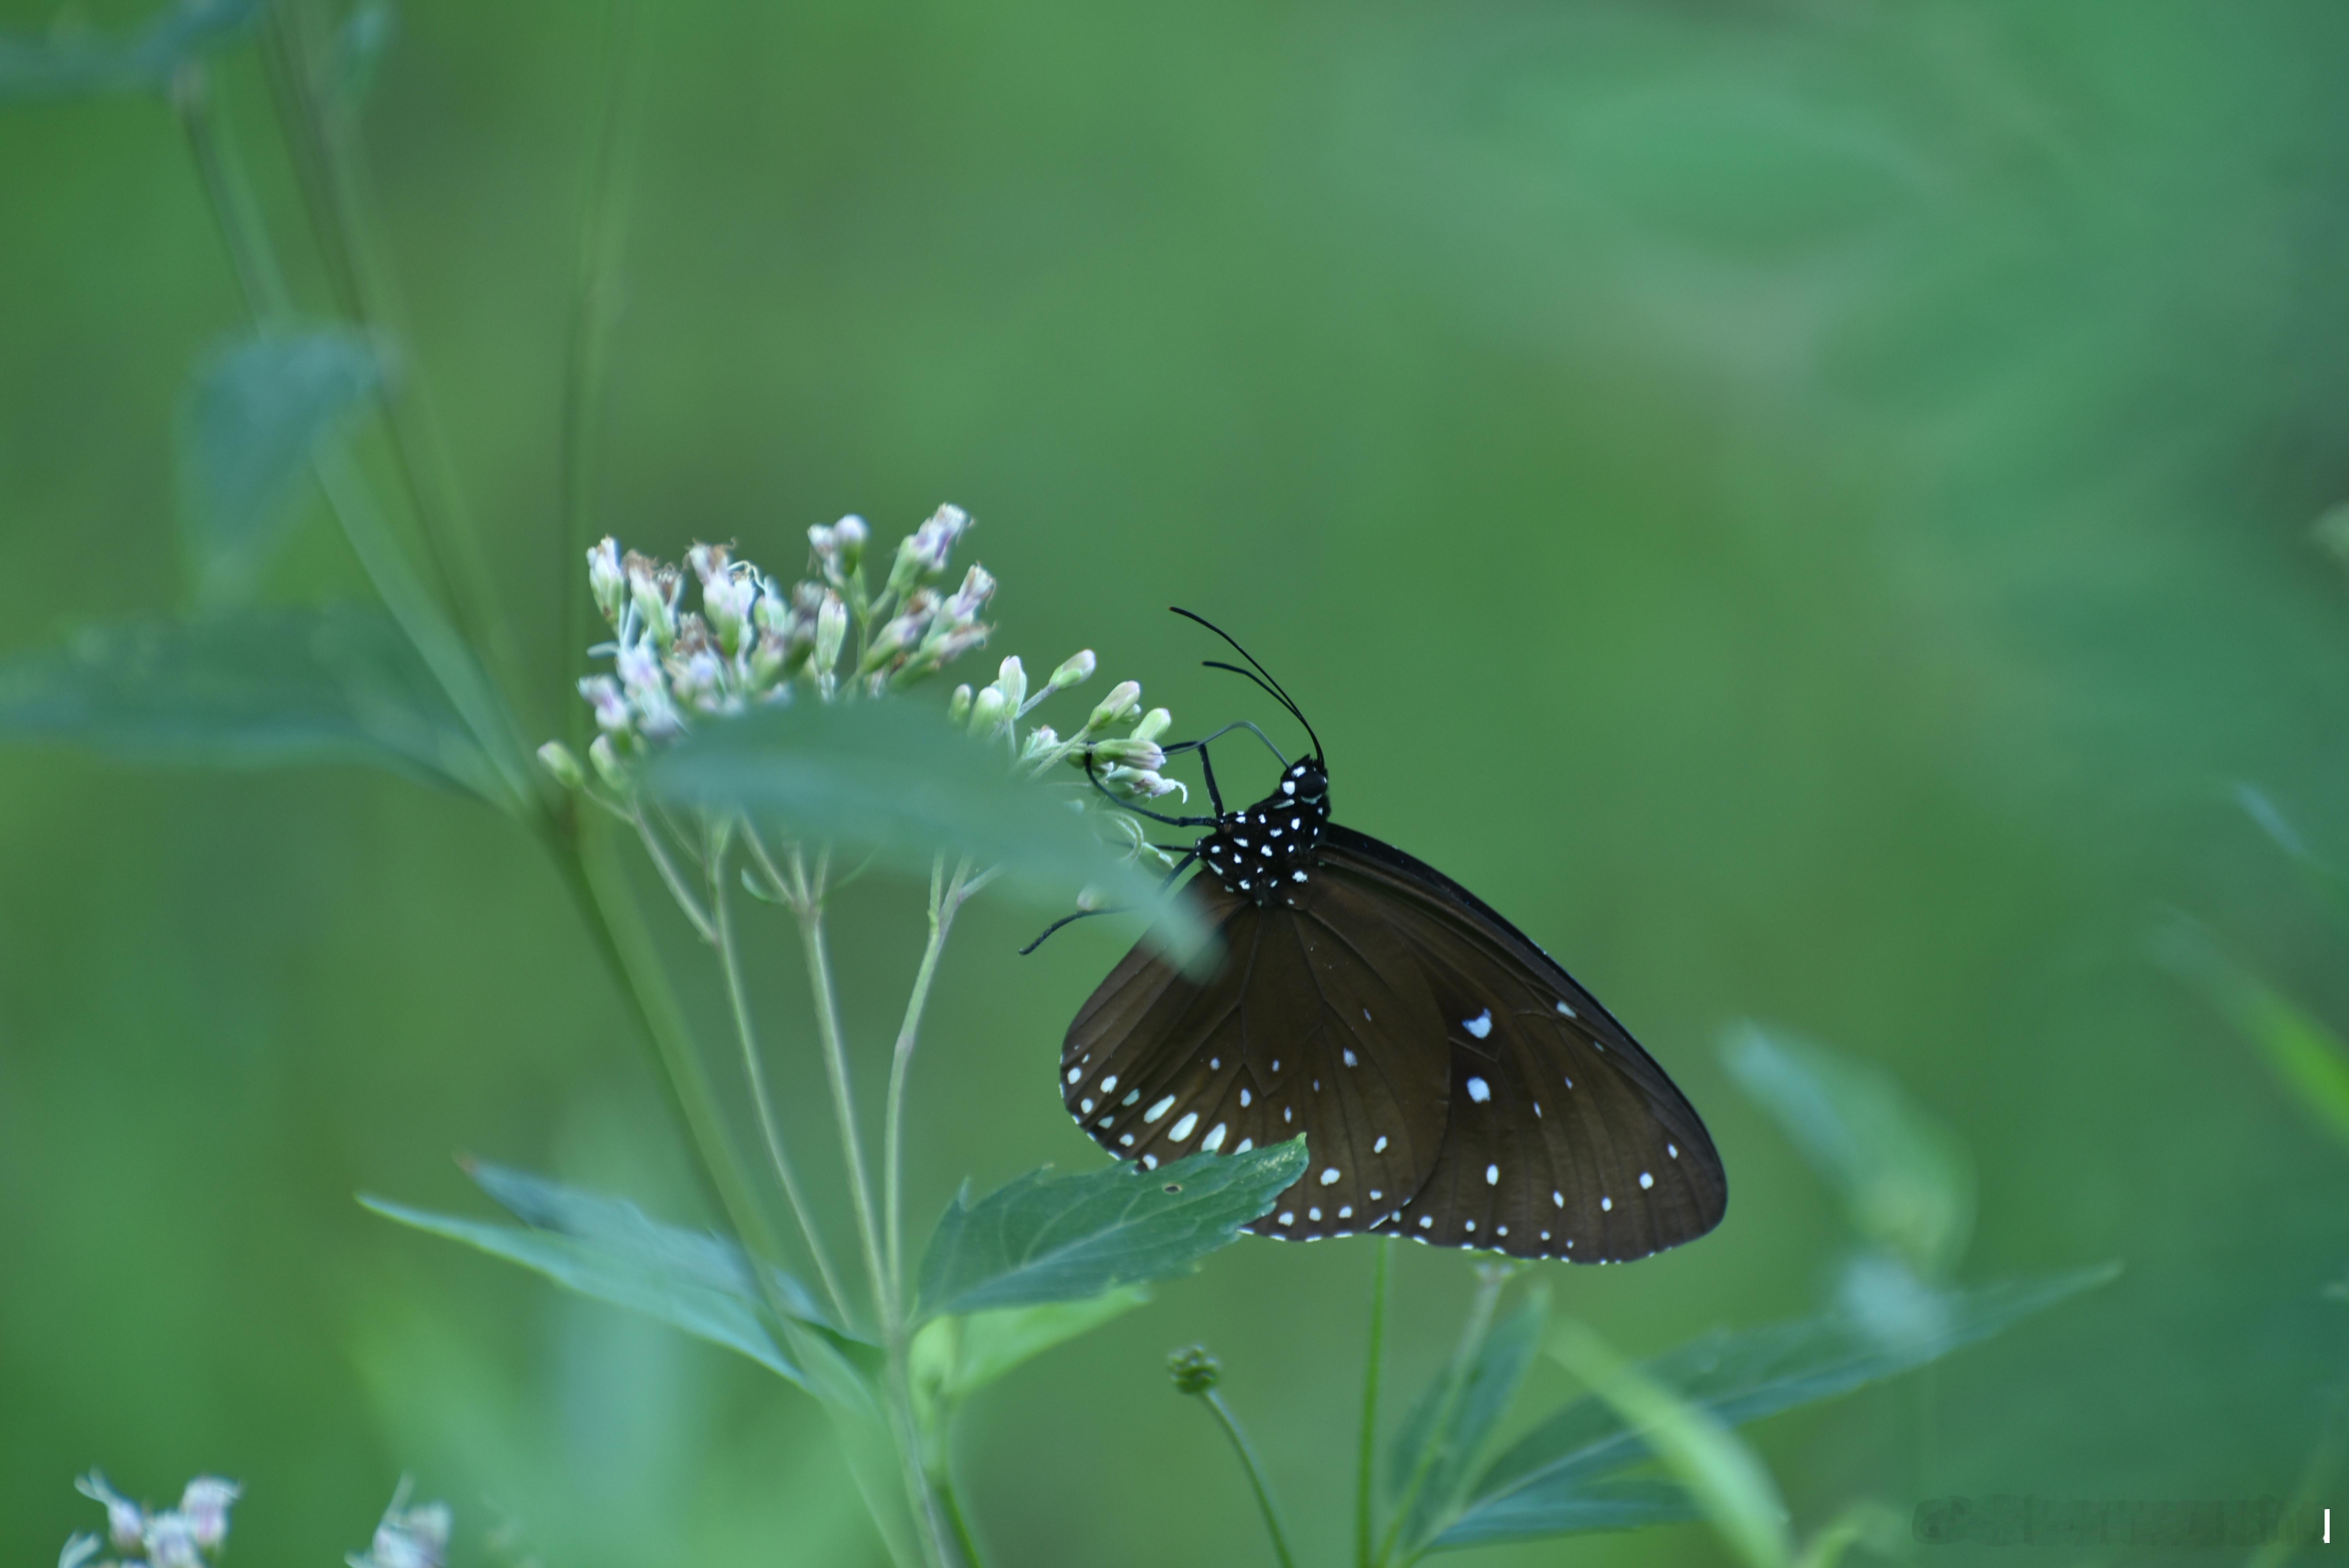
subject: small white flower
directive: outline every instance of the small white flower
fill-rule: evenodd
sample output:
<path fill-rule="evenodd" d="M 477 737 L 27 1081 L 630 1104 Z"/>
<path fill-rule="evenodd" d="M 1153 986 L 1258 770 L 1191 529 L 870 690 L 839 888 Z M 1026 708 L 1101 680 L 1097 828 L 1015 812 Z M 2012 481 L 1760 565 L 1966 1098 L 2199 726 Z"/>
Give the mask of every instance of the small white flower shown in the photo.
<path fill-rule="evenodd" d="M 116 1493 L 100 1471 L 93 1470 L 76 1480 L 76 1490 L 85 1496 L 99 1502 L 107 1509 L 109 1538 L 118 1551 L 138 1548 L 143 1542 L 147 1522 L 144 1509 Z"/>
<path fill-rule="evenodd" d="M 593 596 L 606 621 L 617 624 L 626 587 L 626 578 L 622 567 L 616 540 L 607 536 L 588 552 L 589 582 Z"/>

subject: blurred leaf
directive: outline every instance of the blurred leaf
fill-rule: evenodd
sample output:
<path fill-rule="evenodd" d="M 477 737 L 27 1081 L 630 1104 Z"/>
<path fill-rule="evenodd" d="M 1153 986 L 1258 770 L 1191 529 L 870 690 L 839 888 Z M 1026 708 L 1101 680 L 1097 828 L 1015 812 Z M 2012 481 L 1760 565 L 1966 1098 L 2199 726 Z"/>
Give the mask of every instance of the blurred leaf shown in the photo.
<path fill-rule="evenodd" d="M 388 0 L 361 0 L 336 32 L 332 68 L 339 99 L 347 106 L 356 106 L 363 101 L 371 88 L 381 60 L 397 31 L 397 12 Z"/>
<path fill-rule="evenodd" d="M 260 12 L 260 0 L 182 0 L 158 14 L 129 41 L 113 42 L 79 31 L 45 38 L 0 34 L 0 103 L 100 92 L 163 88 L 179 65 L 234 40 Z"/>
<path fill-rule="evenodd" d="M 927 1561 L 919 1545 L 920 1530 L 911 1512 L 895 1438 L 872 1372 L 853 1363 L 843 1352 L 841 1342 L 815 1328 L 788 1317 L 779 1320 L 783 1339 L 805 1373 L 801 1382 L 824 1406 L 847 1467 L 896 1568 L 922 1568 Z"/>
<path fill-rule="evenodd" d="M 757 1306 L 684 1274 L 545 1232 L 484 1222 L 416 1210 L 363 1194 L 359 1202 L 371 1211 L 414 1228 L 461 1243 L 533 1271 L 574 1291 L 657 1319 L 698 1338 L 739 1352 L 804 1388 L 810 1380 L 778 1346 L 766 1316 Z"/>
<path fill-rule="evenodd" d="M 1241 1226 L 1267 1213 L 1277 1196 L 1304 1172 L 1307 1156 L 1302 1136 L 1277 1147 L 1232 1155 L 1196 1154 L 1148 1171 L 1131 1161 L 1077 1175 L 1053 1177 L 1049 1167 L 1023 1176 L 972 1204 L 967 1188 L 947 1209 L 931 1240 L 920 1271 L 921 1317 L 1086 1299 L 1116 1288 L 1189 1273 L 1200 1259 L 1235 1240 Z"/>
<path fill-rule="evenodd" d="M 471 1162 L 464 1169 L 487 1195 L 529 1226 L 561 1233 L 617 1259 L 730 1295 L 763 1311 L 778 1297 L 789 1313 L 836 1334 L 854 1338 L 795 1276 L 769 1262 L 761 1264 L 767 1284 L 764 1291 L 751 1274 L 744 1253 L 730 1238 L 657 1222 L 631 1202 L 583 1191 L 525 1172 L 482 1162 Z"/>
<path fill-rule="evenodd" d="M 2220 952 L 2199 928 L 2180 920 L 2157 937 L 2158 953 L 2173 969 L 2198 984 L 2219 1009 L 2263 1053 L 2274 1072 L 2303 1109 L 2344 1145 L 2349 1145 L 2349 1047 L 2322 1021 Z"/>
<path fill-rule="evenodd" d="M 390 620 L 369 606 L 344 605 L 248 610 L 179 622 L 123 623 L 86 628 L 63 647 L 23 653 L 0 662 L 0 739 L 55 739 L 146 759 L 229 768 L 359 761 L 497 799 L 502 787 L 429 671 Z"/>
<path fill-rule="evenodd" d="M 1974 1181 L 1971 1160 L 1961 1139 L 1913 1102 L 1888 1073 L 1807 1041 L 1748 1023 L 1733 1028 L 1722 1047 L 1725 1064 L 1745 1092 L 1770 1114 L 1841 1200 L 1855 1228 L 1870 1243 L 1901 1251 L 1921 1272 L 1938 1276 L 1957 1262 L 1970 1236 L 1974 1212 Z"/>
<path fill-rule="evenodd" d="M 940 711 L 916 701 L 884 700 L 830 704 L 804 700 L 703 724 L 655 758 L 645 771 L 648 788 L 669 799 L 740 810 L 792 833 L 869 848 L 905 870 L 926 872 L 935 854 L 968 855 L 981 865 L 1001 866 L 1007 879 L 1033 896 L 1063 903 L 1089 885 L 1115 902 L 1159 909 L 1156 877 L 1114 853 L 1093 833 L 1077 799 L 1009 773 L 999 752 L 978 745 L 950 727 Z M 1185 900 L 1164 905 L 1171 941 L 1195 941 L 1197 921 Z"/>
<path fill-rule="evenodd" d="M 297 516 L 292 502 L 308 475 L 314 453 L 341 430 L 382 383 L 382 360 L 363 337 L 344 330 L 324 330 L 290 335 L 267 335 L 239 340 L 212 356 L 192 382 L 179 421 L 182 538 L 200 599 L 214 605 L 247 595 Z"/>
<path fill-rule="evenodd" d="M 1937 1293 L 1941 1309 L 1932 1333 L 1887 1339 L 1877 1326 L 1840 1313 L 1755 1328 L 1710 1333 L 1643 1366 L 1643 1375 L 1732 1426 L 1823 1399 L 1932 1362 L 2118 1275 L 2116 1264 L 2038 1279 Z M 1649 1449 L 1612 1407 L 1588 1398 L 1564 1407 L 1502 1454 L 1475 1484 L 1476 1497 L 1433 1542 L 1439 1549 L 1540 1536 L 1576 1528 L 1588 1484 L 1648 1458 Z"/>
<path fill-rule="evenodd" d="M 1387 1480 L 1390 1495 L 1402 1491 L 1433 1444 L 1437 1453 L 1400 1539 L 1414 1545 L 1434 1532 L 1454 1508 L 1477 1454 L 1515 1398 L 1548 1322 L 1547 1290 L 1536 1288 L 1516 1312 L 1491 1329 L 1471 1350 L 1464 1386 L 1446 1428 L 1438 1429 L 1439 1417 L 1459 1367 L 1456 1357 L 1433 1377 L 1409 1411 L 1395 1437 Z"/>
<path fill-rule="evenodd" d="M 1805 1545 L 1798 1559 L 1799 1568 L 1836 1568 L 1852 1546 L 1865 1544 L 1873 1554 L 1893 1559 L 1905 1555 L 1913 1538 L 1911 1518 L 1879 1501 L 1862 1499 L 1847 1506 Z"/>
<path fill-rule="evenodd" d="M 1151 1299 L 1144 1286 L 1122 1287 L 1091 1298 L 935 1318 L 916 1335 L 911 1353 L 916 1380 L 944 1402 L 959 1401 L 1042 1352 L 1119 1317 Z"/>
<path fill-rule="evenodd" d="M 2332 508 L 2323 514 L 2312 527 L 2311 535 L 2314 542 L 2334 558 L 2337 564 L 2349 568 L 2349 503 Z"/>
<path fill-rule="evenodd" d="M 1793 1553 L 1785 1505 L 1768 1471 L 1719 1416 L 1676 1395 L 1671 1389 L 1626 1363 L 1585 1325 L 1562 1323 L 1551 1341 L 1551 1352 L 1641 1438 L 1722 1537 L 1751 1568 L 1790 1568 Z"/>
<path fill-rule="evenodd" d="M 2270 795 L 2252 784 L 2238 783 L 2233 790 L 2239 804 L 2254 823 L 2287 855 L 2338 918 L 2349 925 L 2349 878 L 2319 858 Z"/>

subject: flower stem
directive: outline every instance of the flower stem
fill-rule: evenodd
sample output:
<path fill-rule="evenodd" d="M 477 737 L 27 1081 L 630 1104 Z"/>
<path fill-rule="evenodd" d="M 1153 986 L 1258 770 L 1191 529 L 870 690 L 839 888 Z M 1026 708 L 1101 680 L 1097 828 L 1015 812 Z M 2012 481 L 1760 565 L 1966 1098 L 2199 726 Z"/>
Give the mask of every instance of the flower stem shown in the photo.
<path fill-rule="evenodd" d="M 902 1190 L 903 1127 L 907 1080 L 920 1026 L 940 955 L 967 889 L 970 867 L 966 858 L 948 880 L 942 854 L 934 862 L 929 898 L 929 935 L 895 1047 L 885 1115 L 884 1209 L 888 1289 L 896 1301 L 906 1305 L 903 1253 Z"/>
<path fill-rule="evenodd" d="M 871 1188 L 854 1107 L 853 1091 L 823 920 L 824 881 L 828 868 L 828 853 L 819 857 L 812 877 L 802 856 L 793 851 L 794 897 L 818 1026 L 861 1241 L 884 1333 L 892 1330 L 902 1315 L 889 1291 Z"/>
<path fill-rule="evenodd" d="M 1390 1292 L 1390 1272 L 1392 1249 L 1382 1238 L 1372 1238 L 1375 1253 L 1357 1477 L 1355 1561 L 1358 1568 L 1371 1568 L 1373 1542 L 1375 1455 L 1385 1319 Z"/>
<path fill-rule="evenodd" d="M 1218 1390 L 1209 1388 L 1199 1396 L 1216 1419 L 1237 1454 L 1257 1497 L 1280 1568 L 1294 1568 L 1294 1563 L 1268 1475 L 1246 1434 Z"/>
<path fill-rule="evenodd" d="M 843 1325 L 849 1321 L 845 1295 L 816 1228 L 788 1154 L 766 1077 L 749 1001 L 725 884 L 728 859 L 722 836 L 712 854 L 710 863 L 710 900 L 715 918 L 711 936 L 724 973 L 729 1002 L 766 1152 L 833 1306 Z"/>
<path fill-rule="evenodd" d="M 1418 1458 L 1373 1561 L 1381 1568 L 1392 1562 L 1399 1540 L 1439 1460 L 1450 1446 L 1453 1423 L 1464 1395 L 1475 1357 L 1487 1334 L 1502 1290 L 1511 1274 L 1503 1267 L 1479 1270 L 1479 1282 L 1455 1356 L 1447 1370 L 1444 1393 Z"/>

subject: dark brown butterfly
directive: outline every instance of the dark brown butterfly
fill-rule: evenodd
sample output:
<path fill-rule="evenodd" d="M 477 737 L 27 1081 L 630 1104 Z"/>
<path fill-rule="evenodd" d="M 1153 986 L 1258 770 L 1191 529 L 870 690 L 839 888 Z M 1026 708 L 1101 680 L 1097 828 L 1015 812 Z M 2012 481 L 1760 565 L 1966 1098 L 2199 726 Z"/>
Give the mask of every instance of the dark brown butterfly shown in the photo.
<path fill-rule="evenodd" d="M 1273 793 L 1239 811 L 1225 811 L 1204 740 L 1165 748 L 1199 752 L 1215 816 L 1151 820 L 1211 830 L 1183 852 L 1175 875 L 1195 861 L 1205 869 L 1182 890 L 1222 938 L 1223 959 L 1212 977 L 1194 980 L 1151 945 L 1137 944 L 1084 1004 L 1066 1035 L 1061 1063 L 1064 1103 L 1089 1136 L 1114 1155 L 1150 1166 L 1198 1151 L 1237 1152 L 1306 1135 L 1309 1170 L 1251 1230 L 1291 1240 L 1382 1231 L 1433 1243 L 1595 1264 L 1640 1258 L 1704 1234 L 1725 1212 L 1725 1171 L 1701 1119 L 1659 1066 L 1578 982 L 1516 928 L 1447 876 L 1394 848 L 1330 820 L 1327 769 L 1318 737 L 1278 683 L 1233 641 L 1256 673 L 1210 662 L 1257 681 L 1306 727 L 1313 752 L 1285 769 Z"/>

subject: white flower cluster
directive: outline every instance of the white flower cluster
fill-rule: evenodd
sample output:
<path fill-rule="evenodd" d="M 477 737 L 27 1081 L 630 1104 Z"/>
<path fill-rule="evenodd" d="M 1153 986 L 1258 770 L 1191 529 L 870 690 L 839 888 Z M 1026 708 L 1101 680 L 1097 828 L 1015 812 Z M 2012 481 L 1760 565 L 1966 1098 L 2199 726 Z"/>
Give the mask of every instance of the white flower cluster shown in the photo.
<path fill-rule="evenodd" d="M 453 1524 L 451 1511 L 444 1502 L 407 1505 L 409 1482 L 403 1479 L 377 1529 L 367 1553 L 346 1555 L 347 1568 L 443 1568 Z"/>
<path fill-rule="evenodd" d="M 107 1560 L 99 1568 L 205 1568 L 218 1558 L 228 1535 L 230 1507 L 240 1494 L 237 1485 L 216 1478 L 202 1477 L 187 1483 L 177 1509 L 153 1511 L 118 1494 L 100 1473 L 95 1470 L 77 1480 L 77 1491 L 105 1506 L 109 1522 L 105 1541 L 94 1534 L 77 1534 L 67 1542 L 59 1558 L 60 1568 L 84 1568 L 109 1545 L 123 1556 Z"/>
<path fill-rule="evenodd" d="M 949 702 L 949 717 L 980 738 L 1003 740 L 1036 777 L 1061 763 L 1085 769 L 1113 793 L 1124 799 L 1154 799 L 1186 787 L 1159 775 L 1166 758 L 1157 740 L 1172 726 L 1171 713 L 1163 707 L 1143 712 L 1138 682 L 1122 681 L 1098 704 L 1077 731 L 1064 739 L 1050 726 L 1039 725 L 1021 735 L 1019 722 L 1051 696 L 1090 678 L 1096 669 L 1095 655 L 1085 649 L 1063 663 L 1033 696 L 1029 695 L 1027 673 L 1017 656 L 1004 659 L 996 681 L 976 691 L 968 685 L 957 687 Z M 1110 734 L 1111 729 L 1131 725 L 1123 736 Z"/>

